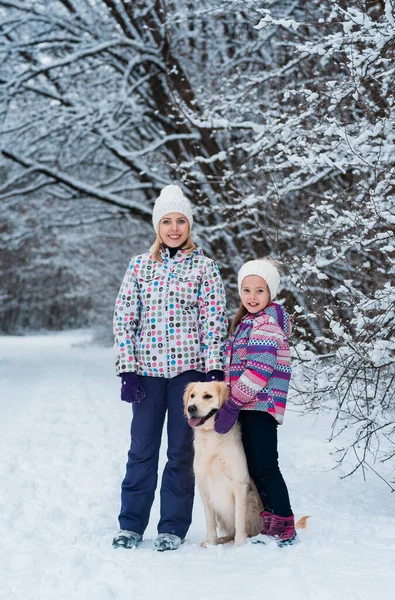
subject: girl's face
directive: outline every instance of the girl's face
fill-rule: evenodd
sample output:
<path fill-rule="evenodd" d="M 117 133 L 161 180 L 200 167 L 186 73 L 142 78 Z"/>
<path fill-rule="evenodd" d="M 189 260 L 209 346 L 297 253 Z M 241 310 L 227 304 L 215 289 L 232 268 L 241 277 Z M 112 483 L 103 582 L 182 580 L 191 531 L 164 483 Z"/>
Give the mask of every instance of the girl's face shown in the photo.
<path fill-rule="evenodd" d="M 267 307 L 270 302 L 270 292 L 266 281 L 262 278 L 256 275 L 250 275 L 243 279 L 241 291 L 241 301 L 244 307 L 251 313 L 255 314 Z"/>
<path fill-rule="evenodd" d="M 186 217 L 180 213 L 167 213 L 160 221 L 158 232 L 163 244 L 171 248 L 175 248 L 180 246 L 188 239 L 189 233 L 189 223 Z"/>

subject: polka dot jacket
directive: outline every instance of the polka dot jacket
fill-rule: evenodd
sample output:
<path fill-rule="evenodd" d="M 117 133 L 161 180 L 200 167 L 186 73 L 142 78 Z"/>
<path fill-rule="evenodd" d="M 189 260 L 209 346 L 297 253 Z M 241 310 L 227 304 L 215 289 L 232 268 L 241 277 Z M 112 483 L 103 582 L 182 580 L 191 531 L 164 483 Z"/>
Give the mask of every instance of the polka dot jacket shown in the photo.
<path fill-rule="evenodd" d="M 149 252 L 133 257 L 124 277 L 117 299 L 114 316 L 114 328 L 117 374 L 135 372 L 139 375 L 170 378 L 188 370 L 195 370 L 204 372 L 223 369 L 223 353 L 227 330 L 225 291 L 217 265 L 198 248 L 188 255 L 180 249 L 172 259 L 167 248 L 161 252 L 163 262 L 155 261 Z"/>

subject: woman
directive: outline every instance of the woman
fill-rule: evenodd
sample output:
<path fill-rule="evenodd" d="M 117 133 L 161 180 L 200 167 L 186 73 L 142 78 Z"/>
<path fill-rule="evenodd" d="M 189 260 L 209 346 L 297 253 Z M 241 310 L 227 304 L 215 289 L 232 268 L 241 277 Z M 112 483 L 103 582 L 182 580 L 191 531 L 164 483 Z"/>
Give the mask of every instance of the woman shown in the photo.
<path fill-rule="evenodd" d="M 191 522 L 194 493 L 192 432 L 183 413 L 182 397 L 186 385 L 192 381 L 224 380 L 222 354 L 227 331 L 227 322 L 225 314 L 225 293 L 218 268 L 191 240 L 190 232 L 193 222 L 191 205 L 178 186 L 170 185 L 162 190 L 153 208 L 153 223 L 157 236 L 151 250 L 132 259 L 122 282 L 115 309 L 114 324 L 117 373 L 122 377 L 121 400 L 133 403 L 133 416 L 131 428 L 131 443 L 121 497 L 120 530 L 113 540 L 113 547 L 137 548 L 147 526 L 157 484 L 159 450 L 165 416 L 167 410 L 167 463 L 163 473 L 160 492 L 161 504 L 158 535 L 154 542 L 154 549 L 161 551 L 177 549 L 183 541 Z"/>

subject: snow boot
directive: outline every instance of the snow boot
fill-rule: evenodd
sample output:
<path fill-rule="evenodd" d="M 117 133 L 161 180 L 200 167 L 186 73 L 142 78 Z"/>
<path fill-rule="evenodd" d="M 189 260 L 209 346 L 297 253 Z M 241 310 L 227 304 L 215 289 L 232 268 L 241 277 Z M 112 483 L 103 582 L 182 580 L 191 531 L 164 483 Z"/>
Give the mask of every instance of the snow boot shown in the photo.
<path fill-rule="evenodd" d="M 169 550 L 177 550 L 184 541 L 185 540 L 174 534 L 160 533 L 156 538 L 154 542 L 154 550 L 162 552 Z"/>
<path fill-rule="evenodd" d="M 270 540 L 267 536 L 270 528 L 271 520 L 274 514 L 269 510 L 263 510 L 260 514 L 263 520 L 263 527 L 259 535 L 254 536 L 249 540 L 254 544 L 267 544 Z"/>
<path fill-rule="evenodd" d="M 142 535 L 139 534 L 133 531 L 127 530 L 120 530 L 114 538 L 112 544 L 114 548 L 118 548 L 122 547 L 127 549 L 136 548 L 142 540 Z"/>
<path fill-rule="evenodd" d="M 268 535 L 268 532 L 270 528 L 271 521 L 273 514 L 271 511 L 264 510 L 264 511 L 260 513 L 260 515 L 263 519 L 263 527 L 261 531 L 262 536 L 263 535 Z"/>
<path fill-rule="evenodd" d="M 294 516 L 292 515 L 288 517 L 283 517 L 275 515 L 272 515 L 270 526 L 267 532 L 267 536 L 275 538 L 279 547 L 296 544 L 299 540 L 295 530 Z"/>

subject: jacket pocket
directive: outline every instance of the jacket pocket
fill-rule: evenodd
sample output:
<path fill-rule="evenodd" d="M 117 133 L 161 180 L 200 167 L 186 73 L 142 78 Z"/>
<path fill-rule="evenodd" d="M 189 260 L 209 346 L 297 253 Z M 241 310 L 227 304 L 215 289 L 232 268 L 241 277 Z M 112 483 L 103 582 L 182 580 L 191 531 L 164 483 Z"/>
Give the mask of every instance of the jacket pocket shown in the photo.
<path fill-rule="evenodd" d="M 174 274 L 170 281 L 170 289 L 174 294 L 175 303 L 184 311 L 193 311 L 197 310 L 198 299 L 201 283 L 201 275 L 199 270 L 188 270 L 185 271 L 178 274 Z M 196 319 L 199 317 L 196 313 Z"/>
<path fill-rule="evenodd" d="M 148 264 L 143 266 L 139 269 L 139 270 L 137 274 L 137 278 L 139 282 L 147 282 L 151 281 L 159 276 L 159 271 L 158 273 L 157 265 L 153 264 Z"/>
<path fill-rule="evenodd" d="M 240 361 L 246 361 L 247 359 L 247 349 L 244 345 L 244 347 L 240 347 L 235 350 L 237 356 Z"/>
<path fill-rule="evenodd" d="M 196 269 L 191 269 L 185 270 L 180 273 L 174 273 L 174 278 L 176 282 L 184 283 L 187 282 L 200 283 L 202 279 L 202 276 L 200 270 L 195 268 Z"/>

